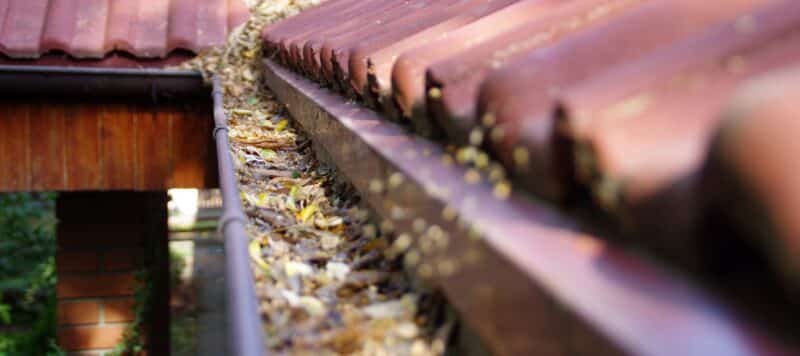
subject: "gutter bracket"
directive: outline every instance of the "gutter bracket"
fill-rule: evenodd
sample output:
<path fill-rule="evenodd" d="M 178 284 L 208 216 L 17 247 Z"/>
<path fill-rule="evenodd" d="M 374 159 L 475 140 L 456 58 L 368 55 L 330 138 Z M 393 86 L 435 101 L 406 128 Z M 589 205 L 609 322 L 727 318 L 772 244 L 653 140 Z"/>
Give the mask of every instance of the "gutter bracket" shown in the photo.
<path fill-rule="evenodd" d="M 242 223 L 244 225 L 248 224 L 247 218 L 243 214 L 239 213 L 225 213 L 220 217 L 217 230 L 222 235 L 225 228 L 229 223 L 238 222 Z"/>
<path fill-rule="evenodd" d="M 229 132 L 229 127 L 228 129 L 227 125 L 215 125 L 214 130 L 213 128 L 212 134 L 213 138 L 217 138 L 218 133 L 222 131 Z"/>

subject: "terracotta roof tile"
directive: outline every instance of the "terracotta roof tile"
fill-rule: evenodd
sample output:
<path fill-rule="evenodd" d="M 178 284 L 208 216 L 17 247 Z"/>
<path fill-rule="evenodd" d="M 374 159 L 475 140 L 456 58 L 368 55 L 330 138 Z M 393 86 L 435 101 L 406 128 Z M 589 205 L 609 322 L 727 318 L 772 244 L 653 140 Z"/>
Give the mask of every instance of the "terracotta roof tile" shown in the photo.
<path fill-rule="evenodd" d="M 581 33 L 567 38 L 553 45 L 527 54 L 516 63 L 510 64 L 490 75 L 481 86 L 478 117 L 489 114 L 496 118 L 498 125 L 502 125 L 508 134 L 491 147 L 501 160 L 518 173 L 541 179 L 554 184 L 539 184 L 541 180 L 529 187 L 539 193 L 550 196 L 564 196 L 564 186 L 553 192 L 539 189 L 555 187 L 556 182 L 566 183 L 559 167 L 553 167 L 550 152 L 552 122 L 547 115 L 555 104 L 554 95 L 565 88 L 602 73 L 617 66 L 629 63 L 683 39 L 695 36 L 707 27 L 738 16 L 767 1 L 759 0 L 745 0 L 727 1 L 725 7 L 713 2 L 698 2 L 691 0 L 653 0 L 626 12 L 606 24 L 588 29 Z M 529 164 L 521 165 L 514 164 L 513 154 L 514 150 L 526 150 L 530 154 Z"/>
<path fill-rule="evenodd" d="M 0 34 L 0 50 L 7 55 L 15 57 L 37 57 L 40 46 L 40 42 L 45 25 L 45 20 L 47 16 L 48 4 L 48 0 L 12 0 L 8 2 L 8 8 L 5 15 L 2 30 Z"/>
<path fill-rule="evenodd" d="M 102 58 L 112 51 L 117 50 L 127 52 L 139 58 L 163 58 L 176 48 L 197 52 L 224 43 L 229 30 L 246 20 L 247 10 L 242 0 L 10 0 L 0 2 L 0 53 L 12 58 L 37 58 L 50 51 L 62 51 L 76 58 Z"/>
<path fill-rule="evenodd" d="M 427 69 L 428 90 L 435 88 L 441 92 L 441 98 L 429 102 L 430 106 L 427 110 L 436 124 L 440 125 L 449 139 L 459 142 L 466 142 L 476 114 L 476 97 L 481 84 L 487 75 L 492 71 L 512 63 L 517 59 L 536 48 L 542 48 L 599 23 L 610 21 L 632 7 L 639 6 L 643 0 L 585 0 L 564 2 L 544 13 L 534 17 L 530 15 L 525 18 L 526 22 L 507 30 L 493 23 L 510 23 L 507 18 L 492 19 L 487 15 L 487 23 L 477 23 L 473 26 L 465 26 L 459 34 L 454 34 L 447 42 L 465 42 L 452 40 L 462 38 L 470 41 L 462 45 L 465 50 L 455 50 L 459 45 L 455 43 L 448 43 L 446 47 L 455 49 L 448 57 L 430 63 Z M 398 104 L 425 107 L 427 103 L 424 95 L 425 87 L 421 88 L 411 87 L 409 92 L 399 87 L 395 89 Z M 412 52 L 405 53 L 401 58 L 413 56 L 432 51 L 433 46 L 443 46 L 444 43 L 417 48 Z M 407 96 L 406 103 L 401 100 L 401 96 Z M 483 41 L 469 40 L 476 37 Z M 411 117 L 415 123 L 420 119 Z"/>
<path fill-rule="evenodd" d="M 463 58 L 462 54 L 467 50 L 478 47 L 494 38 L 498 34 L 514 30 L 527 23 L 535 22 L 539 18 L 546 17 L 556 9 L 563 6 L 564 1 L 535 1 L 527 0 L 511 5 L 452 31 L 428 43 L 422 43 L 404 53 L 395 60 L 387 61 L 380 58 L 388 56 L 386 52 L 373 54 L 369 59 L 374 67 L 370 70 L 374 73 L 372 86 L 380 90 L 383 102 L 391 102 L 389 90 L 394 92 L 394 99 L 403 111 L 401 115 L 411 118 L 412 111 L 425 112 L 424 105 L 425 78 L 422 74 L 429 65 L 448 58 Z"/>
<path fill-rule="evenodd" d="M 797 184 L 800 165 L 800 141 L 796 138 L 800 129 L 800 108 L 796 105 L 800 97 L 800 66 L 776 71 L 746 82 L 731 99 L 723 117 L 722 129 L 717 133 L 706 167 L 705 188 L 716 193 L 711 204 L 716 210 L 724 213 L 724 222 L 745 231 L 756 245 L 772 253 L 774 257 L 773 265 L 781 272 L 781 276 L 795 292 L 800 284 L 800 219 L 800 184 Z M 729 197 L 739 197 L 736 201 Z"/>
<path fill-rule="evenodd" d="M 459 145 L 478 137 L 476 144 L 500 160 L 517 185 L 551 201 L 570 202 L 571 197 L 609 215 L 620 229 L 637 234 L 649 246 L 690 259 L 701 254 L 698 216 L 706 213 L 697 183 L 710 141 L 728 101 L 739 84 L 763 72 L 800 64 L 800 10 L 796 0 L 521 0 L 497 11 L 488 11 L 461 23 L 446 22 L 466 13 L 466 8 L 457 9 L 469 0 L 440 2 L 418 0 L 393 7 L 375 1 L 332 0 L 317 9 L 268 27 L 263 34 L 267 54 L 280 63 L 347 95 L 355 95 L 364 83 L 364 66 L 346 66 L 348 57 L 361 64 L 367 57 L 367 83 L 362 98 L 389 117 L 403 112 L 420 134 L 425 132 L 417 119 L 447 137 L 433 136 Z M 733 162 L 752 174 L 759 174 L 759 164 L 774 164 L 774 175 L 796 173 L 792 165 L 781 166 L 793 145 L 788 141 L 746 151 L 754 154 L 762 152 L 763 163 L 752 157 Z M 800 180 L 793 176 L 768 189 L 775 196 L 800 189 Z M 424 32 L 444 22 L 443 31 Z M 798 135 L 795 130 L 781 137 L 786 140 Z M 775 209 L 798 210 L 793 204 Z M 765 145 L 758 137 L 748 143 Z M 420 25 L 420 18 L 430 19 L 430 24 Z M 354 48 L 369 49 L 360 56 Z M 777 122 L 770 130 L 780 130 Z"/>
<path fill-rule="evenodd" d="M 577 166 L 577 178 L 593 191 L 599 205 L 613 212 L 635 217 L 638 227 L 664 230 L 664 222 L 674 228 L 686 228 L 696 222 L 688 220 L 698 207 L 693 197 L 692 185 L 705 156 L 710 137 L 719 120 L 719 113 L 739 82 L 766 71 L 800 62 L 800 8 L 787 1 L 773 3 L 747 15 L 714 27 L 704 33 L 565 90 L 561 96 L 561 130 L 555 131 L 564 137 L 563 142 L 574 142 L 572 157 L 562 157 Z"/>
<path fill-rule="evenodd" d="M 376 62 L 383 56 L 389 64 L 393 63 L 395 54 L 403 52 L 425 44 L 440 38 L 446 38 L 455 30 L 518 2 L 514 0 L 494 0 L 489 2 L 476 1 L 470 6 L 460 8 L 435 25 L 419 28 L 401 35 L 384 35 L 377 41 L 369 41 L 372 43 L 361 43 L 350 50 L 350 59 L 348 65 L 351 84 L 355 91 L 366 98 L 370 97 L 366 91 L 368 58 Z M 389 78 L 388 74 L 385 79 Z"/>

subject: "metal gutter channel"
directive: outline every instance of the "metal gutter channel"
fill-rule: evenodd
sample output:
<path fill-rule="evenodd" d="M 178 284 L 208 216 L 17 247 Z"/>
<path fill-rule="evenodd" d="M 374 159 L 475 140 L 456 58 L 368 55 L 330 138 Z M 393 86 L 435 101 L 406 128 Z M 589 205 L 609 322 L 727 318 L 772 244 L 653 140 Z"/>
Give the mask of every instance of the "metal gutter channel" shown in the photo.
<path fill-rule="evenodd" d="M 219 177 L 224 211 L 220 223 L 220 230 L 225 238 L 227 298 L 228 307 L 229 333 L 231 342 L 230 349 L 232 355 L 259 356 L 264 354 L 263 330 L 256 298 L 254 281 L 247 250 L 248 239 L 244 230 L 247 220 L 242 210 L 231 155 L 229 151 L 227 120 L 223 108 L 223 94 L 219 79 L 214 76 L 212 95 L 213 99 L 215 124 L 214 135 L 216 141 Z"/>
<path fill-rule="evenodd" d="M 166 97 L 199 97 L 207 95 L 208 90 L 204 85 L 202 75 L 198 72 L 188 70 L 109 68 L 0 65 L 0 92 L 4 97 L 49 95 L 73 98 L 89 96 L 95 98 L 147 98 L 155 100 Z"/>
<path fill-rule="evenodd" d="M 535 201 L 514 194 L 505 200 L 496 199 L 488 183 L 470 184 L 465 181 L 465 168 L 442 162 L 444 151 L 440 145 L 407 132 L 399 126 L 381 118 L 377 113 L 345 99 L 269 60 L 263 60 L 265 83 L 286 106 L 294 118 L 356 188 L 377 213 L 393 223 L 397 234 L 406 233 L 417 238 L 412 248 L 420 259 L 406 266 L 442 290 L 467 324 L 474 329 L 493 354 L 504 355 L 561 354 L 710 355 L 790 354 L 791 347 L 763 332 L 759 326 L 685 278 L 667 270 L 647 259 L 617 247 L 590 233 L 576 222 Z M 425 248 L 425 237 L 434 225 L 448 233 L 445 248 Z M 378 181 L 393 185 L 392 189 L 375 189 Z"/>
<path fill-rule="evenodd" d="M 209 89 L 204 83 L 200 72 L 185 70 L 61 67 L 0 65 L 0 92 L 4 97 L 27 96 L 47 96 L 51 98 L 76 98 L 85 97 L 98 98 L 147 99 L 157 102 L 160 98 L 208 98 Z M 254 282 L 247 251 L 247 237 L 243 228 L 247 221 L 240 204 L 236 178 L 228 146 L 226 119 L 222 106 L 222 93 L 219 88 L 219 82 L 215 77 L 212 93 L 215 125 L 214 134 L 216 142 L 220 188 L 223 200 L 223 214 L 220 224 L 220 230 L 225 240 L 228 327 L 229 331 L 229 350 L 231 355 L 260 356 L 265 354 L 262 325 L 256 297 Z"/>

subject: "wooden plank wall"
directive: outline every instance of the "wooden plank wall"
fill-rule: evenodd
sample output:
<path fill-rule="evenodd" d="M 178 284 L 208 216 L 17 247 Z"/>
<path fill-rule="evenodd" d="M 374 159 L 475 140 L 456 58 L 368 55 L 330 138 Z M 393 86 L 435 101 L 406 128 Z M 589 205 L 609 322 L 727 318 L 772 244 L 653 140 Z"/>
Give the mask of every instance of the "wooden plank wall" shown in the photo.
<path fill-rule="evenodd" d="M 176 187 L 195 188 L 216 187 L 216 157 L 211 133 L 213 126 L 210 105 L 205 103 L 175 104 L 86 103 L 32 102 L 0 102 L 0 191 L 157 190 Z"/>

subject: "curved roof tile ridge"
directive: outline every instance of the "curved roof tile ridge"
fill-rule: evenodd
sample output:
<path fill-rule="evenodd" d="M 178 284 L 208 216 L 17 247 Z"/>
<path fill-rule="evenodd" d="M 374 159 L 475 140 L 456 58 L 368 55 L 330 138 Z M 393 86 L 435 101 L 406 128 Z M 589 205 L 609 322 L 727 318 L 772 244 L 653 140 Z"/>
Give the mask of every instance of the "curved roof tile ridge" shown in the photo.
<path fill-rule="evenodd" d="M 247 17 L 247 9 L 243 0 L 153 0 L 145 2 L 137 0 L 9 0 L 0 3 L 0 53 L 8 57 L 34 59 L 52 51 L 62 51 L 72 57 L 80 59 L 101 59 L 113 51 L 124 51 L 138 58 L 164 58 L 177 48 L 197 53 L 214 46 L 223 44 L 232 29 L 245 21 Z"/>

